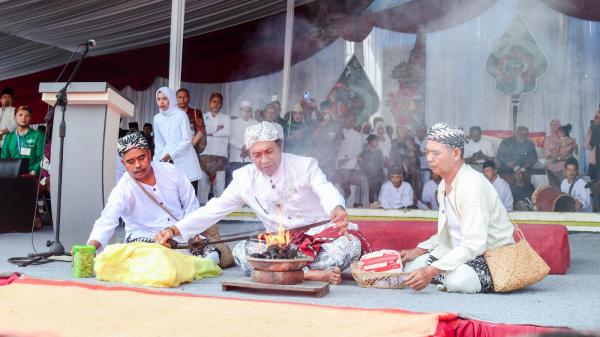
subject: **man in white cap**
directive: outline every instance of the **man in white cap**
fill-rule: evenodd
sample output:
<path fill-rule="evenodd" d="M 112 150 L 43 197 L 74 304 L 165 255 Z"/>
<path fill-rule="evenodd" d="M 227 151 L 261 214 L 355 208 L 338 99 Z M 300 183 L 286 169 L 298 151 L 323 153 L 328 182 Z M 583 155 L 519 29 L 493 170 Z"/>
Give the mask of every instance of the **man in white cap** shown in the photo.
<path fill-rule="evenodd" d="M 432 172 L 440 175 L 442 180 L 438 188 L 439 213 L 438 220 L 438 233 L 427 240 L 421 243 L 415 249 L 401 251 L 402 261 L 406 263 L 404 271 L 409 272 L 406 281 L 406 285 L 416 290 L 422 290 L 431 282 L 439 284 L 438 288 L 450 292 L 474 293 L 485 292 L 495 292 L 491 274 L 483 255 L 487 250 L 513 243 L 513 226 L 494 186 L 481 174 L 464 162 L 463 153 L 467 140 L 463 131 L 455 126 L 443 123 L 433 125 L 428 135 L 426 149 L 426 156 Z"/>
<path fill-rule="evenodd" d="M 244 133 L 247 127 L 255 125 L 258 123 L 256 120 L 252 119 L 252 105 L 250 101 L 245 100 L 241 102 L 239 112 L 239 118 L 235 119 L 231 121 L 231 129 L 229 137 L 229 151 L 228 164 L 226 178 L 226 186 L 228 186 L 232 179 L 232 172 L 250 163 L 250 159 L 248 156 L 248 152 L 244 144 Z"/>
<path fill-rule="evenodd" d="M 185 240 L 204 230 L 245 204 L 249 206 L 261 220 L 267 232 L 276 232 L 280 224 L 285 230 L 305 229 L 312 224 L 318 225 L 305 232 L 304 239 L 313 240 L 312 244 L 300 246 L 301 251 L 308 255 L 314 255 L 315 259 L 304 272 L 304 279 L 326 281 L 332 284 L 341 284 L 341 271 L 360 257 L 364 246 L 366 251 L 368 245 L 357 231 L 357 226 L 348 222 L 348 215 L 344 207 L 344 200 L 335 187 L 325 177 L 314 158 L 304 157 L 282 152 L 280 135 L 271 122 L 262 122 L 246 129 L 244 139 L 253 165 L 247 165 L 233 172 L 233 180 L 220 197 L 212 199 L 203 207 L 156 235 L 156 241 L 164 245 L 172 237 L 180 237 Z M 257 245 L 250 241 L 238 244 L 234 249 L 234 258 L 246 273 L 251 269 L 246 260 L 246 252 L 253 252 Z M 301 247 L 307 247 L 315 250 L 306 251 Z M 295 237 L 301 237 L 302 233 L 296 233 Z"/>
<path fill-rule="evenodd" d="M 183 172 L 176 168 L 173 164 L 162 162 L 152 162 L 150 147 L 146 138 L 140 132 L 135 132 L 126 135 L 118 140 L 118 153 L 127 173 L 122 176 L 110 194 L 104 209 L 94 225 L 87 244 L 93 245 L 98 249 L 105 248 L 119 223 L 119 217 L 125 221 L 125 242 L 153 242 L 154 235 L 162 229 L 195 211 L 199 205 L 192 186 Z M 210 258 L 219 264 L 219 254 L 212 246 L 206 246 L 207 248 L 194 254 Z"/>

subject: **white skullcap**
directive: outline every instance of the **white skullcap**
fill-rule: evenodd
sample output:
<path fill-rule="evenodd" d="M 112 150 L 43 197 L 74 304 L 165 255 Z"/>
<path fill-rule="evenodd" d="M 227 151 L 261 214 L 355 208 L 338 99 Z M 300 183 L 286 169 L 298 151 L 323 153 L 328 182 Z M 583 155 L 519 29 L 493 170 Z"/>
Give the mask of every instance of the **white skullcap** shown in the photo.
<path fill-rule="evenodd" d="M 252 105 L 250 101 L 248 100 L 243 100 L 240 104 L 240 108 L 252 108 Z"/>
<path fill-rule="evenodd" d="M 264 121 L 260 123 L 246 128 L 244 134 L 244 142 L 246 149 L 250 149 L 254 144 L 258 142 L 269 141 L 274 141 L 280 138 L 279 133 L 272 122 Z"/>

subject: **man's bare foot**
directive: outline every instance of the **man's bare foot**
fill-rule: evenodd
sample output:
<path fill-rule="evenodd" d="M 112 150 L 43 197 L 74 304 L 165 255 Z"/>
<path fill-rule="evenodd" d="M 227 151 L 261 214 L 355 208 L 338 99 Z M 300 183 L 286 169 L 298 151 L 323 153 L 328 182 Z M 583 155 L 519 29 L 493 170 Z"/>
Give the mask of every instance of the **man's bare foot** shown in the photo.
<path fill-rule="evenodd" d="M 342 280 L 341 275 L 341 271 L 339 267 L 336 267 L 332 269 L 322 270 L 310 270 L 304 273 L 304 280 L 313 281 L 322 281 L 327 282 L 331 284 L 337 285 L 341 284 Z"/>

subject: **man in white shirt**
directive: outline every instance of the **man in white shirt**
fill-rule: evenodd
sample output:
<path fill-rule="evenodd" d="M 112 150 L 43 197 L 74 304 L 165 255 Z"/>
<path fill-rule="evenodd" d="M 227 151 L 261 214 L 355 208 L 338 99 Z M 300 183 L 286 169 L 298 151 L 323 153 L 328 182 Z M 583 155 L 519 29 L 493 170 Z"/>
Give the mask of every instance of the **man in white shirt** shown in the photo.
<path fill-rule="evenodd" d="M 472 126 L 469 131 L 470 140 L 465 146 L 465 151 L 464 156 L 466 164 L 475 165 L 474 168 L 479 169 L 484 161 L 494 161 L 495 153 L 495 149 L 492 143 L 481 136 L 482 132 L 481 127 L 477 126 Z"/>
<path fill-rule="evenodd" d="M 382 185 L 378 200 L 381 207 L 385 209 L 403 209 L 414 205 L 414 191 L 409 183 L 403 181 L 404 173 L 400 166 L 394 166 L 389 171 L 389 180 Z"/>
<path fill-rule="evenodd" d="M 228 144 L 230 133 L 231 120 L 229 116 L 221 112 L 223 101 L 223 96 L 219 93 L 212 93 L 209 100 L 209 111 L 203 115 L 207 138 L 207 146 L 200 156 L 200 164 L 206 176 L 201 182 L 198 197 L 201 204 L 206 204 L 212 186 L 213 189 L 213 196 L 217 197 L 221 195 L 225 187 L 225 180 L 228 152 Z"/>
<path fill-rule="evenodd" d="M 272 123 L 265 121 L 247 128 L 244 137 L 246 147 L 254 164 L 242 167 L 233 173 L 233 180 L 220 197 L 211 199 L 206 205 L 157 235 L 155 240 L 164 245 L 171 237 L 178 236 L 184 239 L 204 230 L 245 204 L 250 207 L 263 223 L 267 232 L 276 232 L 280 226 L 287 230 L 306 230 L 306 226 L 314 226 L 304 233 L 310 237 L 299 235 L 292 236 L 303 240 L 319 240 L 322 244 L 315 250 L 305 250 L 305 241 L 298 245 L 303 253 L 316 258 L 304 272 L 304 279 L 326 281 L 332 284 L 341 284 L 341 271 L 359 258 L 363 250 L 356 225 L 348 223 L 348 214 L 343 206 L 344 200 L 335 187 L 327 181 L 314 158 L 304 157 L 281 152 L 281 138 Z M 251 269 L 245 254 L 256 252 L 258 245 L 250 241 L 243 241 L 232 250 L 236 261 L 247 274 Z"/>
<path fill-rule="evenodd" d="M 12 88 L 4 88 L 0 94 L 0 146 L 1 148 L 4 136 L 12 132 L 16 129 L 15 112 L 15 108 L 13 105 L 14 93 Z"/>
<path fill-rule="evenodd" d="M 583 179 L 579 178 L 579 169 L 577 160 L 572 157 L 565 161 L 565 178 L 561 183 L 561 191 L 570 195 L 576 200 L 576 210 L 579 212 L 592 212 L 592 206 L 590 189 L 586 188 L 586 183 Z"/>
<path fill-rule="evenodd" d="M 404 271 L 409 273 L 406 279 L 406 285 L 416 290 L 422 290 L 432 281 L 439 284 L 438 289 L 454 292 L 473 293 L 495 291 L 490 271 L 483 256 L 485 251 L 513 243 L 513 227 L 495 189 L 484 176 L 464 163 L 462 153 L 467 140 L 463 131 L 455 126 L 443 123 L 433 125 L 428 135 L 427 156 L 429 167 L 442 177 L 438 191 L 438 200 L 440 207 L 438 215 L 438 232 L 429 239 L 419 244 L 417 248 L 401 251 L 402 260 L 405 264 Z"/>
<path fill-rule="evenodd" d="M 88 244 L 93 245 L 98 249 L 105 248 L 119 223 L 121 217 L 125 224 L 125 242 L 154 242 L 154 237 L 159 231 L 191 213 L 198 208 L 198 203 L 192 186 L 184 174 L 172 164 L 160 162 L 151 163 L 151 153 L 149 145 L 145 137 L 140 132 L 133 132 L 119 139 L 118 144 L 118 151 L 126 171 L 110 194 L 107 203 L 100 216 L 94 224 L 93 229 L 88 240 Z M 219 262 L 219 253 L 209 245 L 201 252 L 193 252 L 212 259 L 217 263 Z"/>
<path fill-rule="evenodd" d="M 433 173 L 431 175 L 431 180 L 426 182 L 423 188 L 422 198 L 417 203 L 418 209 L 430 210 L 428 209 L 434 210 L 438 210 L 439 206 L 437 199 L 437 194 L 438 188 L 442 178 L 439 174 Z"/>
<path fill-rule="evenodd" d="M 336 172 L 339 177 L 340 183 L 340 188 L 346 198 L 346 207 L 353 207 L 354 203 L 359 203 L 364 207 L 369 207 L 369 189 L 368 180 L 365 174 L 359 169 L 358 162 L 358 158 L 362 152 L 363 146 L 363 138 L 361 134 L 354 129 L 356 122 L 356 117 L 351 114 L 344 117 L 343 121 L 344 127 L 342 131 L 344 138 L 340 141 L 340 146 L 336 160 Z M 360 199 L 356 198 L 358 193 L 360 193 Z M 355 191 L 359 188 L 360 192 Z"/>
<path fill-rule="evenodd" d="M 513 207 L 514 201 L 510 187 L 510 186 L 502 177 L 498 176 L 496 168 L 495 163 L 491 161 L 485 161 L 483 164 L 483 173 L 486 177 L 492 184 L 498 193 L 500 199 L 505 207 L 507 211 L 513 211 Z"/>
<path fill-rule="evenodd" d="M 226 180 L 226 186 L 228 186 L 232 179 L 232 172 L 250 163 L 250 159 L 248 156 L 248 152 L 244 145 L 244 141 L 243 137 L 246 128 L 253 125 L 255 125 L 259 122 L 251 118 L 252 114 L 252 106 L 250 102 L 245 100 L 240 103 L 239 118 L 238 118 L 231 121 L 231 130 L 229 138 L 229 153 Z"/>

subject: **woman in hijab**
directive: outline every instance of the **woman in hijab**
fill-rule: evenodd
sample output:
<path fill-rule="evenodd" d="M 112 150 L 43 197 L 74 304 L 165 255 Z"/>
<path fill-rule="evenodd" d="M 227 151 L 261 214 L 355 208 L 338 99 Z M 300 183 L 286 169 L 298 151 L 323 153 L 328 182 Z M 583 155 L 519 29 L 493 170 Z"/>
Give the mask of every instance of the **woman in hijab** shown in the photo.
<path fill-rule="evenodd" d="M 373 134 L 377 135 L 379 142 L 379 149 L 382 151 L 386 164 L 389 164 L 392 142 L 391 139 L 386 132 L 386 127 L 382 121 L 378 121 L 375 125 Z"/>
<path fill-rule="evenodd" d="M 165 87 L 161 87 L 157 91 L 155 96 L 159 111 L 154 117 L 154 128 L 155 152 L 154 161 L 172 162 L 178 169 L 182 171 L 197 191 L 198 183 L 202 176 L 198 158 L 192 144 L 192 134 L 187 115 L 178 107 L 175 94 L 172 89 Z"/>
<path fill-rule="evenodd" d="M 291 112 L 288 112 L 285 119 L 286 120 L 285 135 L 286 143 L 285 141 L 284 148 L 285 152 L 300 155 L 306 155 L 308 151 L 309 134 L 308 126 L 306 122 L 306 118 L 304 114 L 304 110 L 300 104 L 296 104 Z"/>

